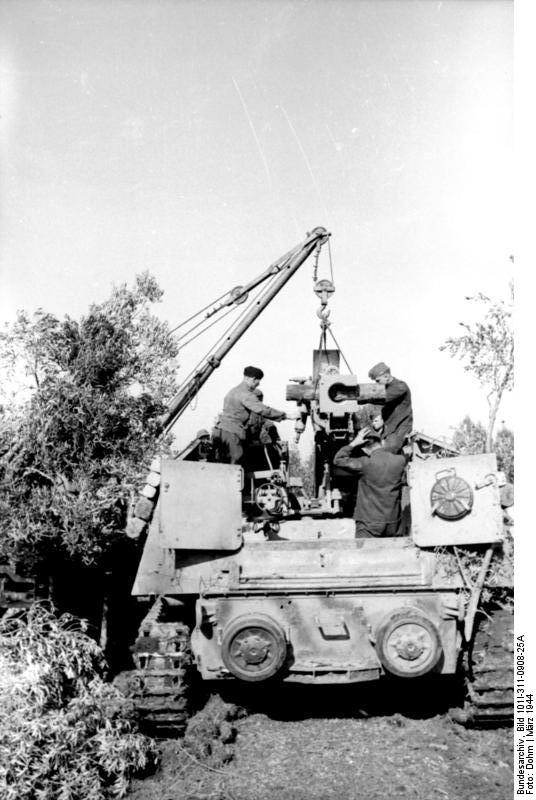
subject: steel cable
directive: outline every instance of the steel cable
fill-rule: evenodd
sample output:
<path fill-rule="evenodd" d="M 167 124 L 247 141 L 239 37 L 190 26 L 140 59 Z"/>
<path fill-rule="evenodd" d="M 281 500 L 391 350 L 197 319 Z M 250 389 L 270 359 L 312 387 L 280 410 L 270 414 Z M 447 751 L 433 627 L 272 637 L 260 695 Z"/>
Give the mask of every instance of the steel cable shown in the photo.
<path fill-rule="evenodd" d="M 344 361 L 348 369 L 350 374 L 354 374 L 350 366 L 335 337 L 330 327 L 328 327 L 328 329 L 332 338 Z"/>
<path fill-rule="evenodd" d="M 217 303 L 227 295 L 230 294 L 228 290 L 221 295 L 217 298 L 179 324 L 170 330 L 170 333 L 173 333 L 198 316 L 209 308 Z M 187 333 L 185 336 L 189 334 Z"/>
<path fill-rule="evenodd" d="M 241 320 L 249 311 L 262 295 L 267 292 L 276 276 L 277 272 L 261 289 L 252 299 L 249 304 L 245 307 L 237 318 L 233 320 L 232 324 L 227 327 L 220 336 L 213 344 L 204 356 L 202 356 L 195 366 L 191 370 L 182 383 L 186 383 L 195 373 L 199 368 L 201 364 L 209 358 L 216 348 L 229 332 L 234 327 L 239 324 Z M 228 315 L 231 311 L 235 311 L 237 307 L 235 306 L 208 326 L 189 341 L 192 341 L 218 322 Z"/>

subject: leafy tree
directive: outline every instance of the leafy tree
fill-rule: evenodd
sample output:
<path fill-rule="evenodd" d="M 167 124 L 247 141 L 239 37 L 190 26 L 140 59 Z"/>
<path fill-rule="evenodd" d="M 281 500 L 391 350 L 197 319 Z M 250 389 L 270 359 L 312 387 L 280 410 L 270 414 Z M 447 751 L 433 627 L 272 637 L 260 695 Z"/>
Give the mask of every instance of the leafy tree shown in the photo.
<path fill-rule="evenodd" d="M 464 330 L 463 335 L 447 338 L 439 350 L 446 350 L 453 357 L 457 357 L 464 363 L 464 369 L 474 375 L 485 390 L 489 409 L 486 437 L 486 451 L 492 451 L 494 429 L 499 408 L 504 393 L 511 390 L 513 386 L 514 342 L 512 323 L 513 299 L 513 283 L 510 283 L 510 296 L 508 301 L 494 300 L 481 293 L 467 299 L 483 305 L 484 309 L 483 319 L 473 324 L 459 323 Z"/>
<path fill-rule="evenodd" d="M 477 454 L 487 452 L 487 435 L 486 428 L 479 422 L 475 422 L 467 415 L 453 431 L 452 444 L 463 454 Z M 498 431 L 493 444 L 493 450 L 496 454 L 498 466 L 505 474 L 507 481 L 514 482 L 514 434 L 510 429 L 503 427 Z"/>
<path fill-rule="evenodd" d="M 514 434 L 510 429 L 503 427 L 498 432 L 495 441 L 494 447 L 497 458 L 499 469 L 505 473 L 507 481 L 514 483 Z"/>
<path fill-rule="evenodd" d="M 467 414 L 459 425 L 454 430 L 452 438 L 452 442 L 455 448 L 459 450 L 461 454 L 477 454 L 485 452 L 486 448 L 486 428 L 479 422 L 473 422 Z"/>
<path fill-rule="evenodd" d="M 167 326 L 153 314 L 151 307 L 163 294 L 152 277 L 143 273 L 131 289 L 124 285 L 114 288 L 108 300 L 92 306 L 79 321 L 66 317 L 62 320 L 41 310 L 32 315 L 20 311 L 14 324 L 6 326 L 0 336 L 0 371 L 16 383 L 16 396 L 4 396 L 5 407 L 0 426 L 0 481 L 3 490 L 0 503 L 0 556 L 14 562 L 22 560 L 30 567 L 60 554 L 84 565 L 99 564 L 122 532 L 131 496 L 161 433 L 159 418 L 177 387 L 174 380 L 176 346 Z"/>

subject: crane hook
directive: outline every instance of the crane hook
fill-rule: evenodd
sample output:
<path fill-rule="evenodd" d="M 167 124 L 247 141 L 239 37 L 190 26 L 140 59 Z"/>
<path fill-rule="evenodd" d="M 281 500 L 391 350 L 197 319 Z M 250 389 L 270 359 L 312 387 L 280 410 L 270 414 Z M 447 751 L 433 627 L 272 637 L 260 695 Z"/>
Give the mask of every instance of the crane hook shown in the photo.
<path fill-rule="evenodd" d="M 323 279 L 316 282 L 314 289 L 315 294 L 320 298 L 322 307 L 323 306 L 327 305 L 328 300 L 335 290 L 335 286 L 329 279 Z"/>

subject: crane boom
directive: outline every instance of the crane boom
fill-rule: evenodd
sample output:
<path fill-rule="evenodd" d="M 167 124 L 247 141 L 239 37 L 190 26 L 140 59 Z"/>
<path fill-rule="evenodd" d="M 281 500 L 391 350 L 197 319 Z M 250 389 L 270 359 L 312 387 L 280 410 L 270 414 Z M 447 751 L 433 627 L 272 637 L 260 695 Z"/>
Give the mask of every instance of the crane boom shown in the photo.
<path fill-rule="evenodd" d="M 316 227 L 302 242 L 241 289 L 232 291 L 232 299 L 222 305 L 227 305 L 239 301 L 250 290 L 272 276 L 276 276 L 272 284 L 228 334 L 224 340 L 206 360 L 204 364 L 184 383 L 170 403 L 167 411 L 161 420 L 165 431 L 170 429 L 224 358 L 246 331 L 311 254 L 328 240 L 330 234 L 322 227 Z"/>

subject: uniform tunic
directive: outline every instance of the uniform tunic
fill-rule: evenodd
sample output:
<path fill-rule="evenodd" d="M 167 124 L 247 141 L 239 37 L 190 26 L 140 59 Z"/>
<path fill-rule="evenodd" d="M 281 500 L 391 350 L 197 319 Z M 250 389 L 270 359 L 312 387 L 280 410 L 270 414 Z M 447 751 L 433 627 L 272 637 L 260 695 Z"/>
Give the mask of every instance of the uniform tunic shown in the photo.
<path fill-rule="evenodd" d="M 356 504 L 354 512 L 354 519 L 359 522 L 370 523 L 376 526 L 384 526 L 399 522 L 401 511 L 400 505 L 402 482 L 406 461 L 405 457 L 388 452 L 383 448 L 378 448 L 372 451 L 370 456 L 352 457 L 353 446 L 349 445 L 340 449 L 335 456 L 333 464 L 359 475 L 359 480 Z"/>
<path fill-rule="evenodd" d="M 274 409 L 262 403 L 255 392 L 244 381 L 229 391 L 224 399 L 223 409 L 218 426 L 221 431 L 221 439 L 228 452 L 231 463 L 239 463 L 243 455 L 243 443 L 246 438 L 248 423 L 252 413 L 264 418 L 279 421 L 286 418 L 285 412 Z"/>
<path fill-rule="evenodd" d="M 235 434 L 242 440 L 246 438 L 246 428 L 252 412 L 262 417 L 278 421 L 285 419 L 285 412 L 274 409 L 262 403 L 256 394 L 246 383 L 242 382 L 228 392 L 224 399 L 223 410 L 219 425 L 222 430 Z"/>
<path fill-rule="evenodd" d="M 393 377 L 391 382 L 385 386 L 386 400 L 381 412 L 384 423 L 384 448 L 393 453 L 399 452 L 403 446 L 405 438 L 411 433 L 413 425 L 413 419 L 410 389 L 406 383 Z"/>

